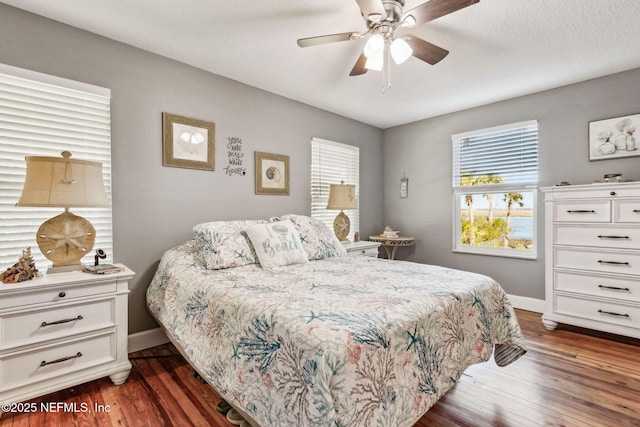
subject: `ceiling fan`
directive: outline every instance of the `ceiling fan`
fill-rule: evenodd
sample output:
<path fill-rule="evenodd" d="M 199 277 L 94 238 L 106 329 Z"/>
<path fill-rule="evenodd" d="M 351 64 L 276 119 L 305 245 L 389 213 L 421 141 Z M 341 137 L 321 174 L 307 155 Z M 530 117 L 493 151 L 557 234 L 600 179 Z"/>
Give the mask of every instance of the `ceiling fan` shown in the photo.
<path fill-rule="evenodd" d="M 430 0 L 408 11 L 403 12 L 405 0 L 356 0 L 368 28 L 366 32 L 349 32 L 298 39 L 297 44 L 301 47 L 308 47 L 323 44 L 344 41 L 357 40 L 369 37 L 362 53 L 359 57 L 350 73 L 350 76 L 362 75 L 370 69 L 386 72 L 385 86 L 390 86 L 388 80 L 390 57 L 399 65 L 411 56 L 433 65 L 442 60 L 449 52 L 410 33 L 410 28 L 433 20 L 479 2 L 479 0 Z"/>

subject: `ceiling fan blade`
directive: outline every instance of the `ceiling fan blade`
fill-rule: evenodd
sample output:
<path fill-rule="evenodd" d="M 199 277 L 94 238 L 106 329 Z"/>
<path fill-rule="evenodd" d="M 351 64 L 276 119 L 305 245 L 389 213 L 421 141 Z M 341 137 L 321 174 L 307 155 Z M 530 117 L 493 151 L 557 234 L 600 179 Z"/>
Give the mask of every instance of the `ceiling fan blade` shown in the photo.
<path fill-rule="evenodd" d="M 386 17 L 386 11 L 381 0 L 356 0 L 359 7 L 364 18 L 368 21 L 379 22 Z"/>
<path fill-rule="evenodd" d="M 343 33 L 328 35 L 299 39 L 297 41 L 298 46 L 303 47 L 308 47 L 317 45 L 351 40 L 352 36 L 358 35 L 359 34 L 350 32 L 348 33 Z"/>
<path fill-rule="evenodd" d="M 409 35 L 409 43 L 413 51 L 413 56 L 432 65 L 434 65 L 439 62 L 448 55 L 449 51 L 446 50 L 424 40 L 412 35 Z"/>
<path fill-rule="evenodd" d="M 416 25 L 419 25 L 425 23 L 475 4 L 479 2 L 479 0 L 430 0 L 404 13 L 402 19 L 411 16 L 415 19 Z"/>
<path fill-rule="evenodd" d="M 367 59 L 363 52 L 359 57 L 349 75 L 351 76 L 355 76 L 364 74 L 368 71 L 366 67 L 365 68 L 366 61 Z"/>

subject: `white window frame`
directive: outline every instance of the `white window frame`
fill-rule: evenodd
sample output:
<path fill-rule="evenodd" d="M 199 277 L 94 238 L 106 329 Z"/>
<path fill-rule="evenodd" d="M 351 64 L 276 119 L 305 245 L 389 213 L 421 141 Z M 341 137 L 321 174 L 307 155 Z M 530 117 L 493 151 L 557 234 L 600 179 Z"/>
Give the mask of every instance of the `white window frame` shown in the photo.
<path fill-rule="evenodd" d="M 311 142 L 311 217 L 322 220 L 333 231 L 333 222 L 339 211 L 326 209 L 329 196 L 330 184 L 339 184 L 343 181 L 347 184 L 355 184 L 356 202 L 359 207 L 359 147 L 314 137 Z M 344 211 L 350 220 L 351 227 L 347 239 L 352 240 L 355 232 L 359 232 L 359 209 Z"/>
<path fill-rule="evenodd" d="M 36 232 L 42 223 L 62 212 L 63 208 L 49 208 L 15 207 L 23 188 L 26 172 L 25 156 L 44 156 L 59 157 L 64 150 L 70 151 L 75 159 L 95 161 L 102 163 L 103 175 L 107 195 L 111 200 L 111 122 L 110 103 L 111 91 L 105 88 L 40 73 L 0 63 L 0 266 L 8 267 L 15 263 L 27 247 L 31 247 L 31 253 L 39 271 L 43 272 L 52 263 L 41 254 L 36 241 Z M 96 239 L 93 250 L 100 248 L 106 252 L 107 258 L 101 262 L 113 263 L 113 244 L 112 207 L 86 209 L 72 208 L 72 212 L 88 219 L 96 229 Z M 83 263 L 92 263 L 96 253 L 92 252 L 82 259 Z"/>
<path fill-rule="evenodd" d="M 535 164 L 535 171 L 528 171 L 522 174 L 522 177 L 515 176 L 511 183 L 504 183 L 461 186 L 460 178 L 462 174 L 460 170 L 461 156 L 460 149 L 463 139 L 525 128 L 535 126 L 537 133 L 538 120 L 526 121 L 452 135 L 453 155 L 453 190 L 453 252 L 477 254 L 528 259 L 537 259 L 539 242 L 537 240 L 537 221 L 538 213 L 537 204 L 538 167 L 537 154 L 539 143 L 536 137 L 535 162 L 525 161 L 527 167 Z M 502 195 L 508 193 L 531 193 L 531 200 L 533 213 L 532 222 L 532 230 L 533 248 L 526 250 L 522 249 L 490 247 L 475 245 L 462 245 L 462 211 L 464 210 L 463 197 L 469 194 L 477 195 L 492 194 Z"/>

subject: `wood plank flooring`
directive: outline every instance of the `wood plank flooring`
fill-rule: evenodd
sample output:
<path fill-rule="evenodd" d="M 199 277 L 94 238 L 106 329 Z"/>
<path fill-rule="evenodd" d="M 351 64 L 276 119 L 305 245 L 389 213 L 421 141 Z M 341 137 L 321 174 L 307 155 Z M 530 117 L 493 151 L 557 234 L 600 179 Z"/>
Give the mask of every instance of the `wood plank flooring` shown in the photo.
<path fill-rule="evenodd" d="M 516 310 L 530 351 L 514 364 L 499 369 L 492 361 L 470 367 L 455 386 L 417 423 L 417 427 L 490 426 L 520 427 L 537 426 L 640 426 L 640 340 L 629 339 L 562 326 L 557 331 L 548 331 L 543 327 L 538 313 Z M 2 427 L 45 426 L 49 427 L 88 426 L 104 427 L 113 426 L 202 426 L 227 427 L 232 425 L 214 409 L 220 398 L 209 386 L 198 381 L 191 373 L 190 367 L 170 344 L 130 354 L 134 368 L 125 385 L 116 386 L 107 378 L 81 385 L 32 400 L 37 405 L 60 402 L 82 409 L 85 404 L 91 412 L 72 412 L 68 411 L 3 414 L 0 423 Z"/>

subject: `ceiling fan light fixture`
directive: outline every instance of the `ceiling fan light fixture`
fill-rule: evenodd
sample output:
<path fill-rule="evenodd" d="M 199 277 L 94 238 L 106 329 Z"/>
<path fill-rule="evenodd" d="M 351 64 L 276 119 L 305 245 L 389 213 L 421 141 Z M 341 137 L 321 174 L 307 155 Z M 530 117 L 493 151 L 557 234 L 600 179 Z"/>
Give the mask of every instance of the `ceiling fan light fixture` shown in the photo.
<path fill-rule="evenodd" d="M 369 39 L 365 45 L 363 52 L 367 58 L 382 57 L 382 53 L 384 48 L 384 42 L 385 44 L 384 37 L 380 34 L 373 34 Z"/>
<path fill-rule="evenodd" d="M 399 65 L 406 61 L 413 53 L 413 51 L 409 44 L 405 39 L 400 38 L 393 40 L 390 46 L 391 55 L 395 63 Z"/>
<path fill-rule="evenodd" d="M 384 57 L 381 51 L 380 54 L 376 56 L 374 56 L 367 58 L 367 60 L 365 64 L 365 68 L 376 71 L 382 71 L 383 66 L 384 62 Z"/>

